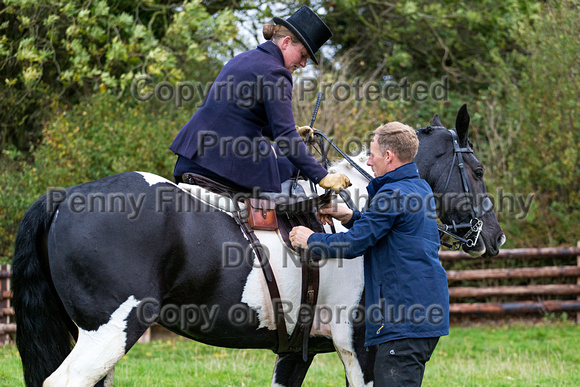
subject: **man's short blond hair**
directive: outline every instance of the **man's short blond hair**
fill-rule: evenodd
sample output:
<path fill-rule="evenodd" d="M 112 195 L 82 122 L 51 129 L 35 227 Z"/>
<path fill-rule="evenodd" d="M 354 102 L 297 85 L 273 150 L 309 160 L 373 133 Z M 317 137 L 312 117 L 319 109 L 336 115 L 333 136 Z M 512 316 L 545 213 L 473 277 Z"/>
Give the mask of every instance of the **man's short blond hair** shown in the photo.
<path fill-rule="evenodd" d="M 418 151 L 419 141 L 415 130 L 409 126 L 396 121 L 382 125 L 375 129 L 374 134 L 375 138 L 377 141 L 381 152 L 384 155 L 387 150 L 391 150 L 399 159 L 401 162 L 405 163 L 412 162 Z"/>

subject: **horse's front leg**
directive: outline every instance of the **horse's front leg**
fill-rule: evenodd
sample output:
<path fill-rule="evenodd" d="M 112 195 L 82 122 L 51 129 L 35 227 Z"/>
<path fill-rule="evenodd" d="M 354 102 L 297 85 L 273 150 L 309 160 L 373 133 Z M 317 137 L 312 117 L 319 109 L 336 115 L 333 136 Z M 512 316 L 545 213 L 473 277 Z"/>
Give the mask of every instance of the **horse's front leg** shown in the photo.
<path fill-rule="evenodd" d="M 357 387 L 372 386 L 374 379 L 374 362 L 376 351 L 374 347 L 364 348 L 364 337 L 365 331 L 364 324 L 334 324 L 332 327 L 332 340 L 338 355 L 344 365 L 346 378 L 346 385 Z"/>
<path fill-rule="evenodd" d="M 272 381 L 272 386 L 281 387 L 298 387 L 302 385 L 308 370 L 314 358 L 315 354 L 309 354 L 307 361 L 304 363 L 302 356 L 302 352 L 294 353 L 289 354 L 277 355 Z"/>

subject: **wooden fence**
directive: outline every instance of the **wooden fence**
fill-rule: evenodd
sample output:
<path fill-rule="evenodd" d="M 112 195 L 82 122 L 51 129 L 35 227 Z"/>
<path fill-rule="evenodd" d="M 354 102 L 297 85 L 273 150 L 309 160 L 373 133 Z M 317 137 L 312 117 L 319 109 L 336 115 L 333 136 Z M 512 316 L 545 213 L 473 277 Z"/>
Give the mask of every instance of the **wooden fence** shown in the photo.
<path fill-rule="evenodd" d="M 0 346 L 6 344 L 11 341 L 11 339 L 16 331 L 16 325 L 14 322 L 14 310 L 11 306 L 11 299 L 12 297 L 10 284 L 11 276 L 11 269 L 9 265 L 0 265 Z"/>
<path fill-rule="evenodd" d="M 517 296 L 541 297 L 546 296 L 577 296 L 573 299 L 540 301 L 536 300 L 509 302 L 450 303 L 450 311 L 451 315 L 464 315 L 533 313 L 572 312 L 577 312 L 577 322 L 580 323 L 580 241 L 577 247 L 561 248 L 515 249 L 501 250 L 498 256 L 486 260 L 538 258 L 551 258 L 576 257 L 576 265 L 558 266 L 549 266 L 525 268 L 505 268 L 455 271 L 448 269 L 447 274 L 451 299 Z M 0 265 L 0 345 L 6 344 L 13 338 L 16 331 L 16 325 L 14 321 L 14 310 L 10 304 L 11 298 L 10 282 L 11 276 L 11 269 L 9 265 Z M 576 277 L 576 284 L 497 286 L 451 286 L 458 281 L 469 281 L 503 279 L 531 279 Z M 440 258 L 444 265 L 449 261 L 466 260 L 475 260 L 467 254 L 457 251 L 440 251 Z"/>
<path fill-rule="evenodd" d="M 524 259 L 569 258 L 574 261 L 576 265 L 485 269 L 475 270 L 447 271 L 450 299 L 455 300 L 468 298 L 472 300 L 478 298 L 494 297 L 498 298 L 512 296 L 532 298 L 528 300 L 509 302 L 470 302 L 466 303 L 454 302 L 450 304 L 450 315 L 472 315 L 493 314 L 498 315 L 522 313 L 531 313 L 576 312 L 578 324 L 580 321 L 580 241 L 576 247 L 501 250 L 498 255 L 486 260 Z M 459 281 L 467 282 L 471 281 L 523 279 L 528 280 L 542 278 L 564 278 L 566 277 L 575 278 L 574 283 L 537 285 L 533 284 L 510 286 L 453 286 Z M 440 258 L 443 264 L 447 262 L 467 259 L 474 260 L 469 255 L 458 251 L 440 251 Z M 560 296 L 572 299 L 544 300 L 540 299 L 553 296 Z"/>

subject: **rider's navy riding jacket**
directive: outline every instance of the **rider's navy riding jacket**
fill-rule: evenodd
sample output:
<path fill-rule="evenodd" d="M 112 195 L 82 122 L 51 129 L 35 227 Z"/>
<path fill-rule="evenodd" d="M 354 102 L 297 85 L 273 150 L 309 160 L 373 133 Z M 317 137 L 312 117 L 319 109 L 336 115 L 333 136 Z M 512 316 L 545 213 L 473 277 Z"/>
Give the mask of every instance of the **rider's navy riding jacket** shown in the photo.
<path fill-rule="evenodd" d="M 430 186 L 419 176 L 416 164 L 411 162 L 372 180 L 367 187 L 370 205 L 364 213 L 355 211 L 350 221 L 345 225 L 350 231 L 334 234 L 313 233 L 308 240 L 308 245 L 313 253 L 317 250 L 330 257 L 353 258 L 364 254 L 365 303 L 366 317 L 366 334 L 365 347 L 404 338 L 440 337 L 449 333 L 449 299 L 446 273 L 439 261 L 438 252 L 440 243 L 436 221 L 435 204 Z"/>
<path fill-rule="evenodd" d="M 290 71 L 284 67 L 284 58 L 280 49 L 270 40 L 254 49 L 237 55 L 226 64 L 212 86 L 203 104 L 179 133 L 169 148 L 184 159 L 177 163 L 174 175 L 178 176 L 187 171 L 187 160 L 194 161 L 193 166 L 207 170 L 249 190 L 258 187 L 264 191 L 280 191 L 281 177 L 276 155 L 267 137 L 276 140 L 279 150 L 307 177 L 317 183 L 328 173 L 310 154 L 296 130 L 292 107 L 292 77 Z"/>

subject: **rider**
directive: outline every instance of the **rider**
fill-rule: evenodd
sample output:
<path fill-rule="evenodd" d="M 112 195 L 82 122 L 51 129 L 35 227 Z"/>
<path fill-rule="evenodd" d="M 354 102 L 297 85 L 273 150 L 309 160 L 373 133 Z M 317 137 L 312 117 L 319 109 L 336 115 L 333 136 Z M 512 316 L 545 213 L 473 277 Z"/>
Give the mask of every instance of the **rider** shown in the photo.
<path fill-rule="evenodd" d="M 316 233 L 305 227 L 295 227 L 289 235 L 294 246 L 325 252 L 328 257 L 353 258 L 364 254 L 364 265 L 366 324 L 365 347 L 379 345 L 375 361 L 375 386 L 421 386 L 426 361 L 430 359 L 440 336 L 449 334 L 449 300 L 446 273 L 439 261 L 438 252 L 440 244 L 436 219 L 434 198 L 430 187 L 419 175 L 413 160 L 418 150 L 418 140 L 415 130 L 398 122 L 393 122 L 376 128 L 370 147 L 370 156 L 367 164 L 372 167 L 375 177 L 368 185 L 369 208 L 363 213 L 340 206 L 321 208 L 321 220 L 331 225 L 331 216 L 339 220 L 350 230 L 344 233 L 328 234 Z"/>
<path fill-rule="evenodd" d="M 274 17 L 275 25 L 266 24 L 262 32 L 267 41 L 256 48 L 236 56 L 227 63 L 218 76 L 203 104 L 179 133 L 169 148 L 179 156 L 174 171 L 175 182 L 181 182 L 183 173 L 191 172 L 206 176 L 239 190 L 246 191 L 258 189 L 264 192 L 280 192 L 282 182 L 288 179 L 297 170 L 322 187 L 337 191 L 350 185 L 348 178 L 341 174 L 329 174 L 309 152 L 301 137 L 313 132 L 311 127 L 296 128 L 292 108 L 292 72 L 300 67 L 304 67 L 309 56 L 316 64 L 315 52 L 333 35 L 321 19 L 308 7 L 303 6 L 286 20 Z M 274 145 L 267 138 L 275 140 Z"/>

